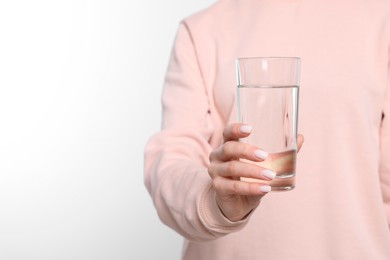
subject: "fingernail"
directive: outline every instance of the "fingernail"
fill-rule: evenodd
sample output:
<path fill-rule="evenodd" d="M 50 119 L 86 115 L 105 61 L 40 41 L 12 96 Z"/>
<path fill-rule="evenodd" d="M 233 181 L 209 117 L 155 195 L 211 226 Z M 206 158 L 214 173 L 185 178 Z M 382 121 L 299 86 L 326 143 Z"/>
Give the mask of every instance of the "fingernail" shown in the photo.
<path fill-rule="evenodd" d="M 267 193 L 271 191 L 271 186 L 265 185 L 263 186 L 261 186 L 260 189 L 261 192 Z"/>
<path fill-rule="evenodd" d="M 257 158 L 265 160 L 268 156 L 268 153 L 262 150 L 255 150 L 254 154 Z"/>
<path fill-rule="evenodd" d="M 263 176 L 264 176 L 270 179 L 274 179 L 276 175 L 276 173 L 270 170 L 266 169 L 262 171 Z"/>
<path fill-rule="evenodd" d="M 251 133 L 252 129 L 252 126 L 248 125 L 241 125 L 239 129 L 241 133 L 245 133 L 246 134 Z"/>

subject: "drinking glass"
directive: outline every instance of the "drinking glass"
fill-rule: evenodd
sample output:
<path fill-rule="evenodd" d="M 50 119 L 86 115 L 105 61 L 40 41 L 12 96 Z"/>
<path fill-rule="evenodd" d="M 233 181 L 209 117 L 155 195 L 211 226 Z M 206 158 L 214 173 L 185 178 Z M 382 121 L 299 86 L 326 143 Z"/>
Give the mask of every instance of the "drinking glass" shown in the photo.
<path fill-rule="evenodd" d="M 262 167 L 272 170 L 276 173 L 275 179 L 271 181 L 247 178 L 240 178 L 244 181 L 254 181 L 270 185 L 272 191 L 285 191 L 294 189 L 295 185 L 295 174 L 296 164 L 297 142 L 298 103 L 300 76 L 300 58 L 296 57 L 250 57 L 236 59 L 237 85 L 238 119 L 240 123 L 251 125 L 253 128 L 251 133 L 248 137 L 240 139 L 240 142 L 244 142 L 258 147 L 268 153 L 268 157 L 263 162 L 257 162 L 241 159 L 241 160 L 256 164 Z"/>

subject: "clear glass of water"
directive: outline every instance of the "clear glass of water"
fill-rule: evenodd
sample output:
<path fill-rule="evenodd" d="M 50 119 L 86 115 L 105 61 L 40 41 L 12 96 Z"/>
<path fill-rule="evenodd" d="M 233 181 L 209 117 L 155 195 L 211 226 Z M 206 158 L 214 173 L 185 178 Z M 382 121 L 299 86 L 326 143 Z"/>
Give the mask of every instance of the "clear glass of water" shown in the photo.
<path fill-rule="evenodd" d="M 254 145 L 269 153 L 267 159 L 262 162 L 246 161 L 249 163 L 255 163 L 262 167 L 273 170 L 276 174 L 276 178 L 271 181 L 265 181 L 257 179 L 242 178 L 242 181 L 257 182 L 263 183 L 271 186 L 272 191 L 285 191 L 294 189 L 295 185 L 295 174 L 296 164 L 297 142 L 298 104 L 300 73 L 300 58 L 296 57 L 251 57 L 236 59 L 238 116 L 240 123 L 248 124 L 253 127 L 251 134 L 246 138 L 239 139 L 240 141 Z"/>

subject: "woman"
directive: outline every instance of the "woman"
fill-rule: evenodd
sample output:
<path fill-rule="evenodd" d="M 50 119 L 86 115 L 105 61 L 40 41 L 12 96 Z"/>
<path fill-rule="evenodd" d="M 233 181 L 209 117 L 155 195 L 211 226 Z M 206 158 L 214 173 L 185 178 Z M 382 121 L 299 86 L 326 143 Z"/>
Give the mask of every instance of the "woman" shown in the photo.
<path fill-rule="evenodd" d="M 343 0 L 339 1 L 301 0 L 221 0 L 209 8 L 183 20 L 178 30 L 165 82 L 163 96 L 163 122 L 161 131 L 151 138 L 145 150 L 145 182 L 162 221 L 186 238 L 182 259 L 271 259 L 390 259 L 389 207 L 390 201 L 390 2 L 386 0 L 361 1 Z M 238 181 L 239 177 L 272 179 L 272 175 L 263 175 L 260 168 L 234 163 L 238 157 L 257 161 L 264 160 L 267 151 L 237 142 L 238 138 L 250 135 L 251 126 L 236 124 L 236 113 L 234 59 L 253 56 L 298 56 L 302 58 L 302 66 L 299 109 L 299 131 L 305 135 L 305 144 L 298 156 L 296 188 L 289 192 L 270 192 L 268 186 Z"/>

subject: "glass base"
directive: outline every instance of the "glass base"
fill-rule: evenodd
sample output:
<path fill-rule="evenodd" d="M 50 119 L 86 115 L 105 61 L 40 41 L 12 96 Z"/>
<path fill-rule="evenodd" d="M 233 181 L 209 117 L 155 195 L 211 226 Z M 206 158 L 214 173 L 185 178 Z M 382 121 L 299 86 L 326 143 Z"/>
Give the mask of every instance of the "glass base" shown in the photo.
<path fill-rule="evenodd" d="M 269 182 L 269 184 L 271 187 L 271 191 L 289 191 L 295 188 L 295 173 L 288 173 L 284 174 L 278 174 L 275 179 Z"/>
<path fill-rule="evenodd" d="M 290 174 L 278 175 L 276 176 L 274 180 L 270 181 L 248 178 L 241 178 L 242 181 L 251 182 L 255 182 L 260 183 L 271 186 L 271 191 L 289 191 L 294 189 L 295 187 L 295 173 L 288 173 Z"/>
<path fill-rule="evenodd" d="M 294 189 L 295 187 L 295 185 L 290 185 L 292 186 L 271 186 L 271 191 L 276 191 L 274 192 L 281 191 L 289 191 Z"/>

